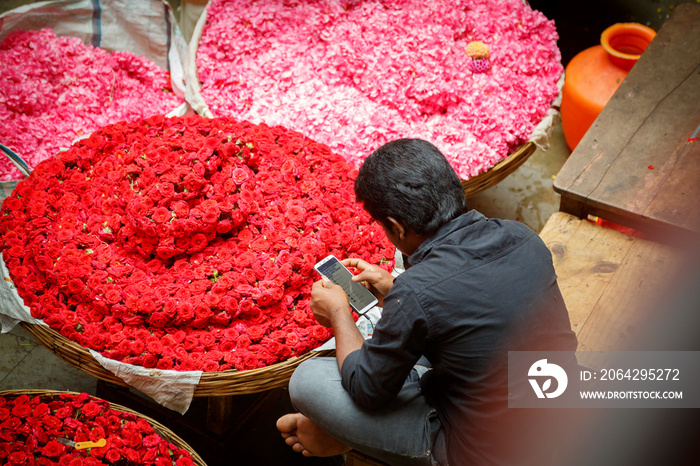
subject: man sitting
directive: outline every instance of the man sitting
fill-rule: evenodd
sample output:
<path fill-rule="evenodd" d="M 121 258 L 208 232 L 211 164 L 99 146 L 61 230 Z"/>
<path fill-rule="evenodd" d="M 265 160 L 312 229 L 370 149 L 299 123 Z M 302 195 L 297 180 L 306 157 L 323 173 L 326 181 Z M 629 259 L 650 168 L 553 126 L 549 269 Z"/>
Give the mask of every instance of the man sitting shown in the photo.
<path fill-rule="evenodd" d="M 573 365 L 577 343 L 557 283 L 550 252 L 535 232 L 517 222 L 487 218 L 475 211 L 468 211 L 460 180 L 440 151 L 427 141 L 400 138 L 381 147 L 366 159 L 355 182 L 355 195 L 373 219 L 380 223 L 390 241 L 409 259 L 406 271 L 395 278 L 384 270 L 359 259 L 347 259 L 342 262 L 361 271 L 354 279 L 363 283 L 377 296 L 384 310 L 372 337 L 365 341 L 355 325 L 344 290 L 324 279 L 313 284 L 310 305 L 318 322 L 333 328 L 336 339 L 336 358 L 312 358 L 299 366 L 290 380 L 289 392 L 293 404 L 300 412 L 282 416 L 276 424 L 287 444 L 307 456 L 331 456 L 355 449 L 388 463 L 417 465 L 522 464 L 542 461 L 531 454 L 531 431 L 538 429 L 525 414 L 533 410 L 508 409 L 507 351 L 568 351 Z"/>

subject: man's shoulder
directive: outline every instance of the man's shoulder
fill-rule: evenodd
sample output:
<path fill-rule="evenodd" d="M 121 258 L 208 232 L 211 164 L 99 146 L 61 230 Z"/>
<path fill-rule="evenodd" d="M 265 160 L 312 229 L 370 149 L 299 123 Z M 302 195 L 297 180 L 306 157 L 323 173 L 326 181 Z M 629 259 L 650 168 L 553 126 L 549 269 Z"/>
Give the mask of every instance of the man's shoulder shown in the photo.
<path fill-rule="evenodd" d="M 470 275 L 490 276 L 495 279 L 503 268 L 517 264 L 551 262 L 548 250 L 537 234 L 527 226 L 515 221 L 484 218 L 458 229 L 454 229 L 447 235 L 434 242 L 424 251 L 419 260 L 412 264 L 396 283 L 408 288 L 418 293 L 422 292 L 446 280 L 460 276 L 471 283 Z"/>
<path fill-rule="evenodd" d="M 519 222 L 494 218 L 487 218 L 480 214 L 470 217 L 468 212 L 447 234 L 437 237 L 425 255 L 421 258 L 421 262 L 436 260 L 449 266 L 451 257 L 461 261 L 471 258 L 478 262 L 506 254 L 510 251 L 533 240 L 537 243 L 539 238 L 535 232 L 527 226 Z"/>

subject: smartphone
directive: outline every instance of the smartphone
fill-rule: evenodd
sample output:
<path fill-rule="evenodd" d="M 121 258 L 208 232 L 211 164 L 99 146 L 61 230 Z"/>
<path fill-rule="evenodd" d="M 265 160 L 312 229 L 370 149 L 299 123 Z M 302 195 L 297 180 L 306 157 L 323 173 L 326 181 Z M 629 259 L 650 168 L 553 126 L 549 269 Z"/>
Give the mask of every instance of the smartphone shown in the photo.
<path fill-rule="evenodd" d="M 317 263 L 313 268 L 320 274 L 326 277 L 335 284 L 341 286 L 348 296 L 349 302 L 354 311 L 361 315 L 363 315 L 378 303 L 377 298 L 366 288 L 358 282 L 352 281 L 353 274 L 333 255 L 329 255 Z"/>

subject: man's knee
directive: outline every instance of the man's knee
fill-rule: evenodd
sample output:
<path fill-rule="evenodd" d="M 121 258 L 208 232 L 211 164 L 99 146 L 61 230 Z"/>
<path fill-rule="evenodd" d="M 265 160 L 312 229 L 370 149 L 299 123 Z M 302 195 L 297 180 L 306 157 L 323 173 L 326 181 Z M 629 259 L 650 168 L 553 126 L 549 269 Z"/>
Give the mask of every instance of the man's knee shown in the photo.
<path fill-rule="evenodd" d="M 295 370 L 289 382 L 289 392 L 291 400 L 294 406 L 302 412 L 304 412 L 312 406 L 318 403 L 323 403 L 333 391 L 338 389 L 342 390 L 342 386 L 340 383 L 340 376 L 335 358 L 323 358 L 316 357 L 307 360 L 300 364 Z"/>

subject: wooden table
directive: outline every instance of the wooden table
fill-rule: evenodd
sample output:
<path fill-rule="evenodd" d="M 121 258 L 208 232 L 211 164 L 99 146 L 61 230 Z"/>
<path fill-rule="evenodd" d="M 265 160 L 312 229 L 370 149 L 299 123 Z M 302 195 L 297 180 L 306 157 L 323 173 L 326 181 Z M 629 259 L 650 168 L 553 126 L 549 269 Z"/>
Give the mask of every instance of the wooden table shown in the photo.
<path fill-rule="evenodd" d="M 700 5 L 688 3 L 678 6 L 669 20 L 661 27 L 656 36 L 571 155 L 556 178 L 553 189 L 562 195 L 560 209 L 584 219 L 589 214 L 639 230 L 657 241 L 670 242 L 697 240 L 700 230 L 700 140 L 694 141 L 700 134 Z"/>

